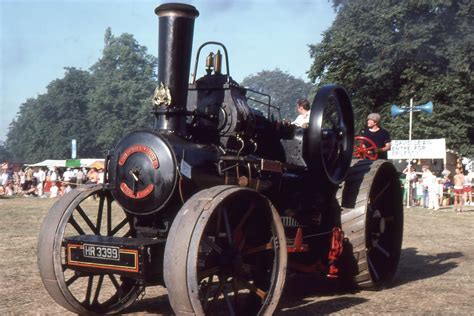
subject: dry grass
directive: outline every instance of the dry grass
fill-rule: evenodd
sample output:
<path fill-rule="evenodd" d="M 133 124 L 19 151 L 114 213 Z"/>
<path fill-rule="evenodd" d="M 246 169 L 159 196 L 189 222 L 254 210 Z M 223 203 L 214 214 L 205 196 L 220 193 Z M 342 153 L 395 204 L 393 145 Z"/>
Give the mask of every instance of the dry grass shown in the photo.
<path fill-rule="evenodd" d="M 281 315 L 355 314 L 471 314 L 474 309 L 474 218 L 474 207 L 469 207 L 467 212 L 456 214 L 451 207 L 433 211 L 418 208 L 406 210 L 403 249 L 399 268 L 393 287 L 380 291 L 368 291 L 352 292 L 328 289 L 320 278 L 296 277 L 289 278 L 282 301 L 276 314 Z M 1 299 L 0 314 L 65 314 L 64 309 L 55 303 L 45 290 L 40 279 L 36 262 L 36 245 L 41 221 L 54 201 L 49 199 L 27 198 L 0 199 L 0 295 Z M 172 311 L 167 300 L 166 291 L 160 287 L 148 288 L 145 298 L 132 307 L 128 312 L 139 314 L 171 314 Z"/>

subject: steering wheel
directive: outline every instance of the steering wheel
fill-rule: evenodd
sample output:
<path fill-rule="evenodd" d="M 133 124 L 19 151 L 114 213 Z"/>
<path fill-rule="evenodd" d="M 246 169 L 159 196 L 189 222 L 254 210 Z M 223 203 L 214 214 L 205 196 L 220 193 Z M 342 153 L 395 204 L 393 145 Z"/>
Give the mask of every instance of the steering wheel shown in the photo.
<path fill-rule="evenodd" d="M 378 147 L 371 139 L 364 136 L 355 136 L 354 140 L 355 140 L 354 146 L 353 157 L 355 158 L 362 159 L 375 160 L 378 158 L 378 154 L 375 151 Z"/>
<path fill-rule="evenodd" d="M 310 121 L 304 146 L 305 153 L 304 158 L 314 178 L 318 180 L 319 185 L 326 183 L 337 185 L 342 182 L 350 166 L 354 137 L 354 121 L 351 102 L 347 93 L 341 86 L 333 85 L 325 85 L 318 92 L 315 97 L 311 107 Z"/>

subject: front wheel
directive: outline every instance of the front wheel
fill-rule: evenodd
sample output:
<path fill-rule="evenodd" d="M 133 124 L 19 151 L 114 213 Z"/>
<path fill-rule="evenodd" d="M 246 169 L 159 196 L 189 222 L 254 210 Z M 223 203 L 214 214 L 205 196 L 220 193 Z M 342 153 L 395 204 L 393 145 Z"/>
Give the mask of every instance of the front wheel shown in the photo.
<path fill-rule="evenodd" d="M 133 237 L 135 233 L 132 220 L 114 200 L 109 191 L 103 190 L 101 186 L 84 186 L 69 193 L 56 202 L 52 207 L 43 222 L 38 240 L 38 264 L 40 275 L 46 289 L 55 301 L 68 310 L 78 314 L 109 314 L 116 313 L 132 304 L 142 290 L 141 286 L 133 279 L 114 274 L 92 273 L 77 271 L 68 268 L 66 264 L 64 238 L 82 235 L 92 235 L 126 237 Z"/>
<path fill-rule="evenodd" d="M 172 307 L 176 314 L 184 314 L 209 315 L 213 314 L 232 315 L 271 315 L 275 309 L 281 295 L 285 279 L 287 258 L 285 237 L 281 221 L 275 209 L 267 199 L 257 192 L 249 189 L 231 186 L 217 186 L 203 191 L 195 195 L 184 204 L 172 225 L 166 245 L 164 259 L 164 276 Z"/>

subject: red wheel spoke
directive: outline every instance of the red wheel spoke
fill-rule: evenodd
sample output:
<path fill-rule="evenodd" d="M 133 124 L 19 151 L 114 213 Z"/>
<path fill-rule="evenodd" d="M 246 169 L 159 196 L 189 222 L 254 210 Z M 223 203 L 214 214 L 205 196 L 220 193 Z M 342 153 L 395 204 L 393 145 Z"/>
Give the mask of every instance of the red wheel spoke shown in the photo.
<path fill-rule="evenodd" d="M 243 286 L 248 289 L 252 292 L 258 296 L 263 300 L 265 299 L 267 293 L 261 289 L 255 286 L 254 284 L 249 282 L 250 281 L 244 280 L 239 278 L 238 282 L 242 284 L 242 286 Z"/>
<path fill-rule="evenodd" d="M 263 251 L 270 250 L 268 249 L 273 249 L 274 247 L 272 242 L 271 242 L 258 246 L 246 249 L 243 250 L 242 254 L 244 255 L 248 255 Z"/>
<path fill-rule="evenodd" d="M 255 209 L 256 205 L 253 201 L 252 203 L 248 209 L 242 217 L 240 222 L 239 223 L 235 228 L 234 231 L 234 235 L 236 232 L 236 231 L 240 230 L 250 215 Z"/>
<path fill-rule="evenodd" d="M 247 235 L 245 235 L 247 234 L 243 235 L 241 239 L 240 238 L 240 242 L 237 245 L 237 247 L 238 251 L 242 251 L 242 250 L 244 247 L 247 239 Z"/>

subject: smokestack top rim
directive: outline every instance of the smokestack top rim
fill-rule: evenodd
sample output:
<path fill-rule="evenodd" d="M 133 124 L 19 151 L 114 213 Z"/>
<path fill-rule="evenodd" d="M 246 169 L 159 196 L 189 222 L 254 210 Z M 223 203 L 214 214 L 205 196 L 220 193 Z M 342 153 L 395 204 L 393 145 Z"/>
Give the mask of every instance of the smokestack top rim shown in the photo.
<path fill-rule="evenodd" d="M 164 3 L 166 4 L 159 5 L 155 10 L 155 15 L 156 13 L 159 17 L 168 16 L 174 16 L 191 18 L 195 18 L 199 16 L 199 12 L 194 6 L 182 3 Z"/>

